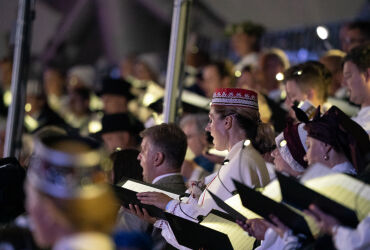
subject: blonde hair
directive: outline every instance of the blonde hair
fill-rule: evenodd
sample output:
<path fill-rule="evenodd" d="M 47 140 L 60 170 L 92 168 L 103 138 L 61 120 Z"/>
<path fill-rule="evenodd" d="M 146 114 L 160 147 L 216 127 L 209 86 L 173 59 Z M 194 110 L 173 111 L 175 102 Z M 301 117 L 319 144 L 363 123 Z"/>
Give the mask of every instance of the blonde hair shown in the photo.
<path fill-rule="evenodd" d="M 68 223 L 72 230 L 78 232 L 91 231 L 109 234 L 111 233 L 116 222 L 117 212 L 118 214 L 119 204 L 113 192 L 108 185 L 105 190 L 94 196 L 86 198 L 73 198 L 69 199 L 52 197 L 38 190 L 39 195 L 50 202 L 54 207 L 59 215 Z"/>
<path fill-rule="evenodd" d="M 224 118 L 229 115 L 234 115 L 239 125 L 244 131 L 247 138 L 251 140 L 253 146 L 262 154 L 269 152 L 274 148 L 275 144 L 274 137 L 275 139 L 273 127 L 269 124 L 261 122 L 259 111 L 251 108 L 240 107 L 234 106 L 224 106 L 214 105 L 213 107 L 216 113 L 220 115 L 223 119 Z"/>

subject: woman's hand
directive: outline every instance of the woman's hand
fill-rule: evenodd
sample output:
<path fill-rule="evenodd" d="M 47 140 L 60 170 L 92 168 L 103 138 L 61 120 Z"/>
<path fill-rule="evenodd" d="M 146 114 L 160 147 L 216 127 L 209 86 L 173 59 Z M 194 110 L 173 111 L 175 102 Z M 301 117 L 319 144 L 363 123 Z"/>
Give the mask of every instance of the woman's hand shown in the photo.
<path fill-rule="evenodd" d="M 269 228 L 270 226 L 282 239 L 284 235 L 290 228 L 288 227 L 275 216 L 275 215 L 272 214 L 268 216 L 270 217 L 270 218 L 273 223 L 273 224 L 267 221 L 266 220 L 266 224 L 267 224 Z"/>
<path fill-rule="evenodd" d="M 333 230 L 336 226 L 340 225 L 339 221 L 337 219 L 330 215 L 324 212 L 315 205 L 311 204 L 309 207 L 309 210 L 305 210 L 304 212 L 314 218 L 321 230 L 321 231 L 331 235 L 334 233 Z"/>
<path fill-rule="evenodd" d="M 264 219 L 258 219 L 250 219 L 245 221 L 237 221 L 237 224 L 242 227 L 244 231 L 246 231 L 249 235 L 254 237 L 259 240 L 264 240 L 265 233 L 268 228 L 269 227 L 267 223 Z"/>
<path fill-rule="evenodd" d="M 143 192 L 141 193 L 137 193 L 137 197 L 140 201 L 142 204 L 153 205 L 164 210 L 165 210 L 166 206 L 168 203 L 168 202 L 172 200 L 172 198 L 162 193 L 158 192 Z"/>

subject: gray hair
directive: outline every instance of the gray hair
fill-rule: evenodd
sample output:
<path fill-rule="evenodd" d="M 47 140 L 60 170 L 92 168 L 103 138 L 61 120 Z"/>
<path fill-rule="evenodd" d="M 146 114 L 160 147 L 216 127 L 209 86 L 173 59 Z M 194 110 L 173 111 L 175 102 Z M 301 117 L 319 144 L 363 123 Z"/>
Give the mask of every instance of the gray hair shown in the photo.
<path fill-rule="evenodd" d="M 208 119 L 208 114 L 198 113 L 200 114 L 189 114 L 183 117 L 180 122 L 180 127 L 183 129 L 186 125 L 191 124 L 195 124 L 197 130 L 200 134 L 204 134 L 205 133 L 205 129 L 208 123 L 209 117 Z"/>

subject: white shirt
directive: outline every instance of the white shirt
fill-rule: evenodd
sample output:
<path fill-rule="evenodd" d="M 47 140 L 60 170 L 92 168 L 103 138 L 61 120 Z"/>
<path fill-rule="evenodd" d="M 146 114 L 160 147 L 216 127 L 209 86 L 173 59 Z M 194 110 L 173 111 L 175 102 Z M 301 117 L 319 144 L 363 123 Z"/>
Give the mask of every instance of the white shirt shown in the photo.
<path fill-rule="evenodd" d="M 297 249 L 299 248 L 301 244 L 299 242 L 298 238 L 293 235 L 291 230 L 286 231 L 282 239 L 272 228 L 268 228 L 265 233 L 264 240 L 262 241 L 260 246 L 255 249 L 258 250 L 288 250 Z"/>
<path fill-rule="evenodd" d="M 352 175 L 356 175 L 357 173 L 355 169 L 351 163 L 349 162 L 344 162 L 339 164 L 338 164 L 334 166 L 334 167 L 330 169 L 335 172 L 348 174 Z"/>
<path fill-rule="evenodd" d="M 225 200 L 231 197 L 232 193 L 235 189 L 232 179 L 234 179 L 251 187 L 264 187 L 270 180 L 268 171 L 266 167 L 265 162 L 261 155 L 257 152 L 251 144 L 247 146 L 243 146 L 244 140 L 234 145 L 226 157 L 229 161 L 220 168 L 218 172 L 211 175 L 206 178 L 205 183 L 207 185 L 207 189 L 222 199 Z M 199 215 L 206 215 L 213 209 L 220 209 L 207 191 L 204 191 L 197 202 L 197 206 L 190 204 L 181 204 L 182 209 L 193 215 L 191 217 L 195 218 Z M 172 212 L 176 215 L 183 217 L 183 212 L 180 210 L 177 211 L 175 203 L 175 207 L 169 206 L 169 212 Z M 189 219 L 189 215 L 183 218 Z"/>
<path fill-rule="evenodd" d="M 363 128 L 370 136 L 370 106 L 365 107 L 361 108 L 357 115 L 358 116 L 352 117 L 352 121 L 353 120 L 363 127 Z"/>
<path fill-rule="evenodd" d="M 342 226 L 339 226 L 336 232 L 333 236 L 333 240 L 336 248 L 339 250 L 351 250 L 370 249 L 370 216 L 368 215 L 357 227 L 356 229 L 353 229 Z"/>
<path fill-rule="evenodd" d="M 251 144 L 247 146 L 243 146 L 244 140 L 234 145 L 226 157 L 229 161 L 228 164 L 223 165 L 218 172 L 206 177 L 205 183 L 210 191 L 215 194 L 223 200 L 231 197 L 232 193 L 235 189 L 232 179 L 234 179 L 247 185 L 253 187 L 262 187 L 269 183 L 270 178 L 263 158 Z M 214 201 L 208 192 L 206 190 L 200 195 L 199 200 L 190 196 L 186 204 L 175 200 L 170 201 L 167 206 L 166 211 L 173 214 L 192 221 L 198 222 L 196 218 L 200 215 L 206 215 L 213 209 L 221 210 Z M 178 248 L 178 244 L 167 222 L 158 219 L 154 226 L 162 229 L 162 235 L 168 242 Z"/>
<path fill-rule="evenodd" d="M 330 106 L 336 106 L 342 110 L 345 114 L 351 117 L 357 115 L 358 111 L 359 113 L 359 108 L 356 106 L 352 105 L 346 101 L 342 99 L 340 99 L 333 97 L 328 97 L 326 102 L 330 104 Z"/>

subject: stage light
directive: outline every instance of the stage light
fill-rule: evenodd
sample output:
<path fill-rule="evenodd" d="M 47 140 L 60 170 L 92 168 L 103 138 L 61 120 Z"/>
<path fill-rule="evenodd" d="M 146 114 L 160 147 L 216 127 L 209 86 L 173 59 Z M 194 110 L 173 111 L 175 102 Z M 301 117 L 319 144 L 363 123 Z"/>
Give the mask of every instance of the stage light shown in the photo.
<path fill-rule="evenodd" d="M 28 102 L 25 106 L 25 110 L 26 112 L 30 112 L 32 109 L 32 105 L 29 103 Z"/>
<path fill-rule="evenodd" d="M 244 145 L 245 146 L 249 146 L 251 143 L 251 141 L 249 140 L 245 140 Z"/>
<path fill-rule="evenodd" d="M 10 106 L 10 105 L 12 101 L 12 95 L 10 91 L 11 90 L 7 90 L 7 92 L 6 90 L 3 96 L 3 99 L 5 106 L 8 106 L 6 107 Z"/>
<path fill-rule="evenodd" d="M 284 79 L 284 74 L 280 72 L 276 74 L 276 80 L 281 81 L 285 80 Z"/>
<path fill-rule="evenodd" d="M 102 130 L 102 125 L 100 121 L 92 120 L 94 121 L 90 121 L 88 125 L 88 129 L 90 133 L 96 133 Z"/>
<path fill-rule="evenodd" d="M 286 140 L 282 140 L 279 145 L 281 147 L 285 147 L 287 145 L 287 141 Z"/>
<path fill-rule="evenodd" d="M 328 38 L 329 34 L 329 32 L 327 28 L 323 26 L 319 26 L 316 28 L 316 32 L 319 38 L 323 40 L 326 40 Z"/>

